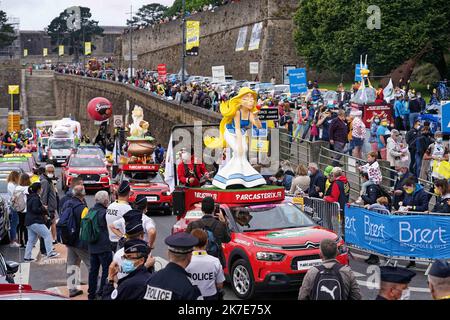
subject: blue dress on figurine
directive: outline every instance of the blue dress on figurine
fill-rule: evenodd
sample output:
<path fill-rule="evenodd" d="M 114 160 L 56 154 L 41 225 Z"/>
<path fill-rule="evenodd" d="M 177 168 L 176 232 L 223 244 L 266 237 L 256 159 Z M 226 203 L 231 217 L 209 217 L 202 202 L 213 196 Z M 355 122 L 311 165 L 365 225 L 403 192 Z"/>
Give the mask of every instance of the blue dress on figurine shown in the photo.
<path fill-rule="evenodd" d="M 248 145 L 248 138 L 247 130 L 251 128 L 251 124 L 250 119 L 242 119 L 242 114 L 241 117 L 240 124 L 242 135 L 242 148 L 243 152 L 242 156 L 238 156 L 238 149 L 235 120 L 225 126 L 224 138 L 228 145 L 233 151 L 232 159 L 216 174 L 213 183 L 214 186 L 221 189 L 226 189 L 232 187 L 236 188 L 239 187 L 252 188 L 266 185 L 266 181 L 261 174 L 256 171 L 251 165 L 247 159 Z"/>

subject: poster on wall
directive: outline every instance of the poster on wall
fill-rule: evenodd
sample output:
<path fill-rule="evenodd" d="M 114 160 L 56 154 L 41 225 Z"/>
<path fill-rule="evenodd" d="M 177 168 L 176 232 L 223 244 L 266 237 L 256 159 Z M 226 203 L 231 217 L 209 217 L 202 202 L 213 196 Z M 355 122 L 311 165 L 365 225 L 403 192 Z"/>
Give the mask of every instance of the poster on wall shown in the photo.
<path fill-rule="evenodd" d="M 250 62 L 250 74 L 253 75 L 258 75 L 259 73 L 259 62 Z"/>
<path fill-rule="evenodd" d="M 200 21 L 187 21 L 186 24 L 186 55 L 189 56 L 198 56 L 199 54 L 200 36 Z"/>
<path fill-rule="evenodd" d="M 295 65 L 284 65 L 283 68 L 283 84 L 286 85 L 290 85 L 289 72 L 292 70 L 296 69 L 298 67 Z"/>
<path fill-rule="evenodd" d="M 260 46 L 261 39 L 262 33 L 263 23 L 262 22 L 255 24 L 253 27 L 251 38 L 249 46 L 248 51 L 258 50 Z"/>
<path fill-rule="evenodd" d="M 212 72 L 213 82 L 222 83 L 226 81 L 225 72 L 225 66 L 216 66 L 212 67 Z"/>
<path fill-rule="evenodd" d="M 236 52 L 243 51 L 245 50 L 245 46 L 247 37 L 248 30 L 248 26 L 244 26 L 246 27 L 242 27 L 239 31 L 238 37 L 236 45 Z"/>

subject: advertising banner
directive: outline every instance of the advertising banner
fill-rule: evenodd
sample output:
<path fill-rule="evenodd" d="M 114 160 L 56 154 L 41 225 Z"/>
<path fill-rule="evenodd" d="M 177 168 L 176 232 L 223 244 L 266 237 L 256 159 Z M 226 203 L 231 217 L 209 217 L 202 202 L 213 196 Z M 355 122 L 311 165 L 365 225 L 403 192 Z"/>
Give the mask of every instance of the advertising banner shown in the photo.
<path fill-rule="evenodd" d="M 222 83 L 226 81 L 225 72 L 225 66 L 215 66 L 213 67 L 212 68 L 212 74 L 213 82 L 215 82 Z"/>
<path fill-rule="evenodd" d="M 60 45 L 59 48 L 58 52 L 59 50 L 59 56 L 64 56 L 64 54 L 65 48 L 64 50 L 64 45 Z"/>
<path fill-rule="evenodd" d="M 24 57 L 27 57 L 28 55 L 28 49 L 24 49 Z"/>
<path fill-rule="evenodd" d="M 361 68 L 361 64 L 356 64 L 355 71 L 355 82 L 360 82 L 362 81 Z M 368 69 L 368 65 L 364 65 L 365 69 Z"/>
<path fill-rule="evenodd" d="M 305 93 L 308 91 L 307 84 L 307 76 L 306 69 L 304 68 L 300 68 L 298 69 L 294 69 L 289 71 L 290 88 L 291 94 L 298 94 Z"/>
<path fill-rule="evenodd" d="M 92 43 L 90 42 L 85 42 L 85 55 L 91 55 L 92 53 Z"/>
<path fill-rule="evenodd" d="M 244 27 L 242 27 L 239 32 L 237 41 L 236 46 L 236 52 L 243 51 L 245 50 L 246 38 L 247 40 L 248 27 L 246 26 Z"/>
<path fill-rule="evenodd" d="M 200 36 L 200 21 L 187 21 L 186 24 L 186 55 L 189 56 L 198 56 L 199 54 Z"/>
<path fill-rule="evenodd" d="M 446 103 L 442 105 L 442 115 L 441 119 L 442 123 L 441 124 L 442 132 L 445 134 L 450 134 L 450 102 L 446 102 Z"/>
<path fill-rule="evenodd" d="M 360 208 L 352 207 L 345 209 L 345 239 L 347 243 L 388 256 L 397 257 L 413 257 L 427 259 L 450 259 L 450 216 L 441 216 L 428 214 L 420 215 L 389 215 L 381 214 Z"/>
<path fill-rule="evenodd" d="M 377 116 L 381 119 L 386 117 L 390 123 L 394 124 L 394 119 L 391 105 L 380 105 L 364 106 L 356 104 L 354 105 L 359 109 L 363 111 L 363 121 L 365 124 L 367 129 L 371 127 L 371 122 L 368 121 L 373 119 L 376 115 Z"/>
<path fill-rule="evenodd" d="M 249 45 L 248 51 L 258 50 L 260 46 L 261 39 L 262 33 L 263 23 L 262 22 L 255 24 L 253 27 L 252 33 Z"/>
<path fill-rule="evenodd" d="M 48 48 L 43 48 L 43 57 L 47 57 L 48 55 Z"/>
<path fill-rule="evenodd" d="M 166 64 L 159 64 L 157 70 L 158 68 L 158 81 L 161 82 L 166 82 L 167 76 L 167 68 Z"/>
<path fill-rule="evenodd" d="M 259 62 L 250 62 L 250 74 L 253 75 L 258 75 L 259 73 Z"/>

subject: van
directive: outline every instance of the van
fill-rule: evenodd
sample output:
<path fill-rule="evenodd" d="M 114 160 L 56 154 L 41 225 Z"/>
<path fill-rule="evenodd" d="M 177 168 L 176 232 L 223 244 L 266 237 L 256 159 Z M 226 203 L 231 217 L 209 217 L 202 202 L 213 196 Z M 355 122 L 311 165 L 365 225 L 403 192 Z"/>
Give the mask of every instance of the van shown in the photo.
<path fill-rule="evenodd" d="M 51 137 L 48 142 L 47 157 L 47 162 L 56 166 L 61 165 L 66 162 L 68 158 L 73 152 L 75 148 L 75 143 L 74 138 L 59 138 Z"/>

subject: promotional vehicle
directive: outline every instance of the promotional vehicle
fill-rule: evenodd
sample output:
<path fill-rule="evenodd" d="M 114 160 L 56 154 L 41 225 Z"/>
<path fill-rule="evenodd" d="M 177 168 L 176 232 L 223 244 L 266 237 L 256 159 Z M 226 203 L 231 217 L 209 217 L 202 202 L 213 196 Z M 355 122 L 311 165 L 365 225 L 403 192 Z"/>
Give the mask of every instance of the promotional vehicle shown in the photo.
<path fill-rule="evenodd" d="M 33 156 L 29 157 L 21 155 L 14 155 L 10 154 L 12 155 L 5 155 L 4 157 L 0 157 L 0 171 L 4 172 L 10 169 L 12 169 L 25 172 L 31 176 L 33 175 L 33 169 L 36 165 L 36 163 Z"/>
<path fill-rule="evenodd" d="M 99 146 L 89 145 L 83 145 L 85 146 L 80 146 L 75 150 L 75 154 L 78 155 L 93 155 L 97 156 L 102 159 L 103 162 L 104 160 L 105 165 L 109 167 L 111 166 L 111 164 L 107 159 L 104 152 L 103 151 Z"/>
<path fill-rule="evenodd" d="M 54 166 L 60 165 L 66 162 L 69 156 L 72 154 L 75 147 L 74 138 L 57 138 L 53 137 L 49 139 L 49 143 L 47 151 L 47 158 L 48 156 L 47 162 L 56 165 Z"/>
<path fill-rule="evenodd" d="M 348 264 L 348 252 L 343 239 L 333 232 L 319 226 L 320 221 L 315 221 L 294 204 L 285 201 L 285 188 L 267 186 L 255 189 L 233 190 L 205 189 L 177 189 L 174 193 L 174 212 L 179 215 L 179 219 L 172 229 L 172 233 L 185 231 L 189 223 L 201 218 L 203 214 L 200 209 L 200 204 L 203 198 L 212 197 L 218 205 L 217 212 L 220 210 L 227 220 L 231 233 L 231 242 L 223 244 L 223 248 L 226 264 L 224 271 L 227 278 L 230 282 L 234 293 L 241 299 L 250 299 L 259 291 L 287 291 L 298 290 L 306 273 L 310 268 L 321 264 L 319 253 L 320 242 L 325 239 L 331 239 L 337 242 L 339 250 L 338 261 L 344 264 Z"/>
<path fill-rule="evenodd" d="M 81 129 L 81 125 L 80 123 L 69 118 L 63 118 L 63 119 L 56 121 L 53 122 L 52 127 L 53 137 L 64 138 L 72 138 L 76 135 L 81 139 L 82 134 Z"/>
<path fill-rule="evenodd" d="M 136 198 L 140 193 L 147 197 L 149 211 L 164 211 L 165 214 L 171 214 L 172 210 L 172 196 L 170 192 L 169 186 L 165 183 L 163 178 L 159 172 L 161 166 L 154 164 L 127 164 L 121 166 L 115 182 L 112 186 L 111 193 L 114 199 L 117 192 L 118 188 L 123 181 L 129 181 L 131 186 L 130 203 L 134 202 Z"/>
<path fill-rule="evenodd" d="M 99 157 L 95 155 L 73 155 L 68 159 L 67 163 L 62 165 L 63 168 L 62 173 L 62 187 L 65 192 L 69 187 L 73 178 L 80 177 L 83 179 L 85 188 L 87 190 L 105 190 L 109 191 L 110 183 L 110 174 L 103 160 Z"/>

